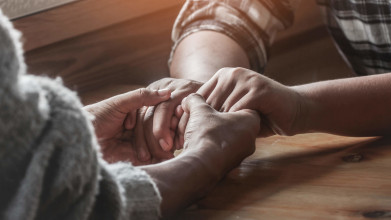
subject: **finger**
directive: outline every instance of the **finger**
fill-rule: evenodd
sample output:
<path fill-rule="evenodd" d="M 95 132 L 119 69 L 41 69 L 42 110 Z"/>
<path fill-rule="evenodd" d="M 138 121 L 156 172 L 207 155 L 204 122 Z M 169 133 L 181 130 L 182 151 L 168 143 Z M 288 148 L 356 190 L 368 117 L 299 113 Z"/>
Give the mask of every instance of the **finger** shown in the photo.
<path fill-rule="evenodd" d="M 178 131 L 177 131 L 174 138 L 174 145 L 176 149 L 176 150 L 180 150 L 181 148 L 181 146 L 179 140 L 179 135 Z"/>
<path fill-rule="evenodd" d="M 220 111 L 221 108 L 224 102 L 231 94 L 235 88 L 235 82 L 226 80 L 221 80 L 216 86 L 216 87 L 211 93 L 207 99 L 206 102 L 212 106 L 212 107 L 218 111 Z"/>
<path fill-rule="evenodd" d="M 177 148 L 178 150 L 183 148 L 184 142 L 184 136 L 186 128 L 189 118 L 190 115 L 189 114 L 185 112 L 182 116 L 178 124 L 177 135 L 176 134 L 177 142 Z"/>
<path fill-rule="evenodd" d="M 183 110 L 182 106 L 180 105 L 178 105 L 175 111 L 175 115 L 179 120 L 181 118 L 184 111 Z"/>
<path fill-rule="evenodd" d="M 127 113 L 135 109 L 139 109 L 143 106 L 150 106 L 155 105 L 161 102 L 170 99 L 171 91 L 167 89 L 158 90 L 154 90 L 142 88 L 127 93 L 115 96 L 109 99 L 112 104 L 118 108 L 118 110 L 124 113 Z"/>
<path fill-rule="evenodd" d="M 217 72 L 213 77 L 206 82 L 198 89 L 197 93 L 201 95 L 202 95 L 206 100 L 215 88 L 218 83 L 218 81 Z"/>
<path fill-rule="evenodd" d="M 131 110 L 133 111 L 129 112 L 126 118 L 125 123 L 125 128 L 129 130 L 133 129 L 136 123 L 137 117 L 137 110 Z"/>
<path fill-rule="evenodd" d="M 182 149 L 181 148 L 179 140 L 178 129 L 179 124 L 184 112 L 182 106 L 180 105 L 178 105 L 175 111 L 175 116 L 178 120 L 177 126 L 176 126 L 175 130 L 174 145 L 175 149 L 180 150 L 178 149 Z"/>
<path fill-rule="evenodd" d="M 191 115 L 194 112 L 203 112 L 207 113 L 214 112 L 214 109 L 206 103 L 204 98 L 199 94 L 193 93 L 186 97 L 182 102 L 182 106 L 185 112 Z"/>
<path fill-rule="evenodd" d="M 141 123 L 144 116 L 147 110 L 147 108 L 143 108 L 138 111 L 137 119 L 140 123 L 136 123 L 135 134 L 135 146 L 139 160 L 142 161 L 146 161 L 150 160 L 151 156 L 149 151 L 148 148 L 144 133 L 143 123 Z"/>
<path fill-rule="evenodd" d="M 159 104 L 156 108 L 153 118 L 153 133 L 156 140 L 157 140 L 164 151 L 169 151 L 172 149 L 173 145 L 173 140 L 171 137 L 170 133 L 170 129 L 171 121 L 175 111 L 176 106 L 180 103 L 181 99 L 175 98 L 168 101 Z"/>
<path fill-rule="evenodd" d="M 164 151 L 161 147 L 156 138 L 155 138 L 153 133 L 154 115 L 156 107 L 149 107 L 150 109 L 145 115 L 143 120 L 144 132 L 147 144 L 150 152 L 153 159 L 164 160 L 169 159 L 173 157 L 172 153 Z"/>
<path fill-rule="evenodd" d="M 235 112 L 244 109 L 251 109 L 255 110 L 254 107 L 255 106 L 252 106 L 251 100 L 253 100 L 254 96 L 255 95 L 251 93 L 247 93 L 241 98 L 237 101 L 236 102 L 229 110 L 229 112 Z"/>
<path fill-rule="evenodd" d="M 177 127 L 179 120 L 175 115 L 173 116 L 172 116 L 170 124 L 170 129 L 175 131 Z"/>
<path fill-rule="evenodd" d="M 222 105 L 220 109 L 221 112 L 232 112 L 231 109 L 239 100 L 244 99 L 244 95 L 245 97 L 248 93 L 248 91 L 240 88 L 236 87 L 232 92 L 226 99 Z"/>

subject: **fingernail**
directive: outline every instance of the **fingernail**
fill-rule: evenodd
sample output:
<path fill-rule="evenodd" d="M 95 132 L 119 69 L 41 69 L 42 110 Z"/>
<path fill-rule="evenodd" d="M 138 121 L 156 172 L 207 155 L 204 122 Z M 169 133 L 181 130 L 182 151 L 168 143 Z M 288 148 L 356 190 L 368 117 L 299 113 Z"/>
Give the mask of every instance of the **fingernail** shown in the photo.
<path fill-rule="evenodd" d="M 158 91 L 158 95 L 161 96 L 165 96 L 169 94 L 170 92 L 170 90 L 168 89 L 161 89 L 159 90 Z"/>
<path fill-rule="evenodd" d="M 164 151 L 169 151 L 170 149 L 169 145 L 167 143 L 164 139 L 160 139 L 159 142 L 160 145 Z"/>

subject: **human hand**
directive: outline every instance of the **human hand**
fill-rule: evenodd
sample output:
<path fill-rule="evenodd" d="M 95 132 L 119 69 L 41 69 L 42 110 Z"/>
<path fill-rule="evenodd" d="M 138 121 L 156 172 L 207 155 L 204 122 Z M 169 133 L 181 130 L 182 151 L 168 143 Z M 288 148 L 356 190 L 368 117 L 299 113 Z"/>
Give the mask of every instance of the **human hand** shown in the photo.
<path fill-rule="evenodd" d="M 141 160 L 148 160 L 152 159 L 153 162 L 157 162 L 168 159 L 173 157 L 173 152 L 175 149 L 173 146 L 173 141 L 178 122 L 182 115 L 183 111 L 181 107 L 178 107 L 185 96 L 198 90 L 202 84 L 198 82 L 189 80 L 181 79 L 165 78 L 151 84 L 147 88 L 156 90 L 166 88 L 172 91 L 170 99 L 155 106 L 151 106 L 142 108 L 138 116 L 138 121 L 143 122 L 136 125 L 143 131 L 146 142 L 140 146 L 142 152 L 146 153 L 147 157 L 140 157 Z"/>
<path fill-rule="evenodd" d="M 142 142 L 144 137 L 135 129 L 136 121 L 136 114 L 138 109 L 144 106 L 155 105 L 170 98 L 171 91 L 167 89 L 159 90 L 152 90 L 143 88 L 133 91 L 115 96 L 97 103 L 85 107 L 83 108 L 94 116 L 93 123 L 99 144 L 100 144 L 104 159 L 109 162 L 124 161 L 130 161 L 135 165 L 141 164 L 141 160 L 138 160 L 139 142 Z"/>
<path fill-rule="evenodd" d="M 182 104 L 184 111 L 183 117 L 188 119 L 187 123 L 179 125 L 178 129 L 184 134 L 184 149 L 182 155 L 190 151 L 192 156 L 199 157 L 200 161 L 203 161 L 210 170 L 220 177 L 236 166 L 246 157 L 252 154 L 255 149 L 255 140 L 260 128 L 260 119 L 257 113 L 251 110 L 240 110 L 235 112 L 225 113 L 218 112 L 206 103 L 202 96 L 198 94 L 192 94 L 183 100 Z"/>
<path fill-rule="evenodd" d="M 161 209 L 163 216 L 170 217 L 181 209 L 185 207 L 193 201 L 203 196 L 230 170 L 236 166 L 246 157 L 255 151 L 255 139 L 259 129 L 260 120 L 258 115 L 255 111 L 247 110 L 241 110 L 237 112 L 229 113 L 222 113 L 218 112 L 204 102 L 206 101 L 198 94 L 191 94 L 182 103 L 185 111 L 183 115 L 189 119 L 187 124 L 183 127 L 186 141 L 184 150 L 175 158 L 164 163 L 154 164 L 142 167 L 151 177 L 154 180 L 162 198 Z"/>
<path fill-rule="evenodd" d="M 213 108 L 223 112 L 234 112 L 243 109 L 251 109 L 259 112 L 262 118 L 261 135 L 265 136 L 273 134 L 288 135 L 296 134 L 301 128 L 299 116 L 302 110 L 300 95 L 293 89 L 270 79 L 260 74 L 244 68 L 223 68 L 217 72 L 214 76 L 199 89 L 197 93 L 201 94 Z"/>

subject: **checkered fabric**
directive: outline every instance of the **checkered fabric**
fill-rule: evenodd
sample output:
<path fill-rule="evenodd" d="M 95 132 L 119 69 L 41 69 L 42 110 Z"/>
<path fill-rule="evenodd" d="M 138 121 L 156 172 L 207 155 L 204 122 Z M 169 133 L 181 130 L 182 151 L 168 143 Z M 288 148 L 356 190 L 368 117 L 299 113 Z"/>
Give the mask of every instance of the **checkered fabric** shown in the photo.
<path fill-rule="evenodd" d="M 300 0 L 187 0 L 178 16 L 173 28 L 172 37 L 174 42 L 173 51 L 181 40 L 192 33 L 203 30 L 212 30 L 225 34 L 235 40 L 246 52 L 252 68 L 259 72 L 263 72 L 268 56 L 268 51 L 277 32 L 288 28 L 293 22 L 295 8 L 299 6 Z M 387 0 L 316 0 L 322 11 L 331 33 L 340 49 L 345 55 L 352 67 L 358 75 L 364 75 L 391 72 L 391 1 Z"/>

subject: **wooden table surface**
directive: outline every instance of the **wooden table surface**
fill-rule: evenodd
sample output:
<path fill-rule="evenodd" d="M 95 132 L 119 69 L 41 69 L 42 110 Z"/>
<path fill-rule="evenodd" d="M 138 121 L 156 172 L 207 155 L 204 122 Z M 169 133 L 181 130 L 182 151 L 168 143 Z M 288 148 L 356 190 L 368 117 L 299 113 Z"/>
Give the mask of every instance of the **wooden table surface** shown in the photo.
<path fill-rule="evenodd" d="M 289 137 L 276 136 L 257 139 L 257 148 L 254 154 L 245 160 L 241 165 L 226 176 L 209 195 L 179 215 L 177 219 L 320 219 L 391 219 L 391 137 L 363 138 L 342 137 L 326 134 L 306 134 Z"/>
<path fill-rule="evenodd" d="M 337 136 L 328 134 L 313 133 L 289 137 L 277 136 L 257 139 L 256 143 L 257 147 L 255 153 L 246 159 L 242 164 L 227 175 L 206 197 L 177 216 L 177 220 L 199 220 L 209 219 L 218 220 L 243 219 L 247 220 L 254 219 L 287 219 L 291 220 L 300 219 L 314 219 L 318 220 L 329 219 L 391 219 L 391 137 L 366 137 L 362 138 Z M 85 105 L 120 93 L 141 87 L 136 85 L 115 85 L 82 96 Z"/>

